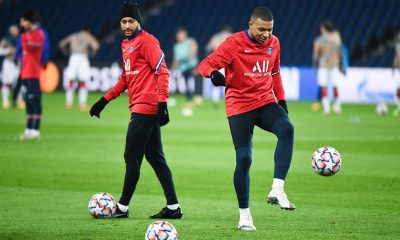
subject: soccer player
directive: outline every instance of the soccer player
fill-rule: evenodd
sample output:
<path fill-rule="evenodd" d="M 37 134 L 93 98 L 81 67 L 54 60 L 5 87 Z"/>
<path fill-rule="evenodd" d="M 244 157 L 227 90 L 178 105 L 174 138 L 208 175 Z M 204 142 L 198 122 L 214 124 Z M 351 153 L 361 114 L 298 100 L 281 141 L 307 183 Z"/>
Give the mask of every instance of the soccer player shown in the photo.
<path fill-rule="evenodd" d="M 99 44 L 95 37 L 91 33 L 89 27 L 83 27 L 81 31 L 72 34 L 66 37 L 60 42 L 59 46 L 61 50 L 65 55 L 68 54 L 67 45 L 71 53 L 68 64 L 67 73 L 67 79 L 70 81 L 66 90 L 66 101 L 65 108 L 69 110 L 72 109 L 73 100 L 75 84 L 75 81 L 78 80 L 79 84 L 79 99 L 80 109 L 83 111 L 87 111 L 87 98 L 88 94 L 87 89 L 87 83 L 90 79 L 90 64 L 89 60 L 88 55 L 94 56 L 99 48 Z"/>
<path fill-rule="evenodd" d="M 189 117 L 193 115 L 193 92 L 190 86 L 189 82 L 192 78 L 197 82 L 202 80 L 200 79 L 196 79 L 198 74 L 196 68 L 198 63 L 198 59 L 197 55 L 198 51 L 198 46 L 197 41 L 193 38 L 188 36 L 187 30 L 183 28 L 179 28 L 176 32 L 176 42 L 173 47 L 173 68 L 176 68 L 180 70 L 185 80 L 186 84 L 186 95 L 185 93 L 186 101 L 185 105 L 182 111 L 182 115 Z M 200 102 L 203 100 L 199 100 Z M 195 89 L 196 92 L 196 86 Z"/>
<path fill-rule="evenodd" d="M 334 102 L 333 109 L 336 113 L 341 114 L 341 105 L 338 92 L 337 85 L 337 81 L 340 76 L 340 72 L 339 69 L 341 65 L 342 53 L 342 49 L 341 47 L 342 43 L 340 33 L 334 29 L 333 24 L 329 21 L 323 21 L 320 26 L 321 35 L 314 41 L 313 52 L 313 65 L 319 67 L 317 73 L 318 83 L 320 87 L 321 91 L 321 98 L 323 110 L 325 115 L 330 114 L 330 103 L 327 89 L 329 86 L 333 87 L 334 98 Z"/>
<path fill-rule="evenodd" d="M 2 67 L 3 71 L 2 72 L 2 81 L 3 85 L 1 90 L 2 96 L 2 105 L 3 109 L 7 109 L 11 107 L 9 99 L 10 91 L 17 81 L 19 74 L 20 70 L 18 64 L 14 60 L 14 55 L 16 50 L 16 46 L 19 33 L 19 29 L 17 25 L 14 24 L 9 27 L 9 33 L 0 43 L 0 56 L 4 56 Z"/>
<path fill-rule="evenodd" d="M 288 117 L 288 111 L 280 73 L 280 46 L 278 38 L 272 34 L 274 24 L 272 12 L 267 7 L 257 7 L 252 12 L 248 29 L 234 34 L 225 41 L 209 56 L 200 63 L 198 69 L 203 76 L 211 78 L 212 83 L 216 86 L 226 86 L 225 104 L 231 133 L 236 153 L 236 166 L 234 174 L 234 184 L 238 201 L 240 218 L 238 228 L 242 230 L 256 230 L 249 208 L 249 196 L 250 180 L 249 171 L 252 161 L 252 141 L 254 125 L 276 135 L 278 139 L 274 157 L 275 166 L 274 171 L 274 177 L 271 190 L 267 197 L 267 202 L 279 205 L 282 209 L 294 210 L 295 206 L 289 201 L 284 191 L 284 182 L 290 166 L 293 151 L 294 129 Z M 225 78 L 218 70 L 225 67 Z"/>
<path fill-rule="evenodd" d="M 42 53 L 41 58 L 41 63 L 45 68 L 50 58 L 50 42 L 47 30 L 42 27 L 40 21 L 36 15 L 35 22 L 37 29 L 38 29 L 44 32 L 44 44 Z M 25 104 L 23 101 L 19 101 L 17 105 L 17 100 L 19 97 L 21 90 L 22 84 L 21 75 L 19 75 L 17 82 L 13 90 L 12 103 L 13 107 L 17 106 L 22 109 L 25 108 Z M 17 42 L 16 49 L 15 57 L 15 61 L 22 61 L 22 57 L 23 53 L 22 48 L 21 38 L 19 37 Z"/>
<path fill-rule="evenodd" d="M 22 48 L 21 80 L 26 89 L 25 98 L 26 105 L 27 123 L 24 133 L 20 135 L 20 140 L 31 140 L 40 138 L 40 125 L 42 110 L 40 85 L 39 83 L 40 73 L 43 67 L 41 60 L 44 48 L 45 40 L 45 32 L 35 24 L 35 14 L 31 11 L 28 12 L 24 13 L 20 20 L 20 24 L 26 30 L 21 35 L 20 39 Z"/>
<path fill-rule="evenodd" d="M 125 37 L 121 45 L 124 67 L 118 83 L 90 108 L 90 115 L 99 117 L 106 104 L 119 96 L 127 89 L 129 100 L 129 106 L 131 113 L 126 139 L 125 152 L 126 174 L 121 198 L 118 203 L 114 218 L 121 218 L 128 217 L 128 207 L 139 179 L 141 165 L 144 156 L 153 168 L 162 186 L 168 205 L 158 213 L 149 217 L 156 218 L 178 219 L 182 217 L 182 212 L 177 199 L 171 172 L 165 159 L 162 146 L 160 126 L 166 125 L 169 121 L 169 116 L 167 106 L 169 74 L 159 42 L 154 36 L 141 29 L 141 18 L 139 5 L 134 1 L 124 1 L 120 11 L 120 25 Z"/>

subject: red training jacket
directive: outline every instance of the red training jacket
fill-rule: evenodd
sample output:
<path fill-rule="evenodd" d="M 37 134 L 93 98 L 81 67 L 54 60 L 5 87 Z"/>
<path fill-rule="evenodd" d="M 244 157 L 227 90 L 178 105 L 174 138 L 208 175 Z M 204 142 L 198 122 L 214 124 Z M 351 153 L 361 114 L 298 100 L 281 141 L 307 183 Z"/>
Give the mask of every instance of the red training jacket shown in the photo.
<path fill-rule="evenodd" d="M 236 33 L 228 38 L 210 55 L 201 62 L 198 67 L 200 74 L 206 77 L 210 76 L 212 71 L 225 68 L 226 86 L 226 95 L 225 97 L 226 111 L 228 117 L 250 111 L 277 100 L 285 100 L 285 95 L 280 74 L 280 46 L 278 38 L 273 35 L 263 44 L 256 43 L 250 37 L 247 30 Z"/>
<path fill-rule="evenodd" d="M 40 73 L 43 67 L 41 61 L 43 50 L 45 35 L 42 29 L 37 28 L 32 31 L 27 31 L 21 34 L 22 55 L 21 76 L 21 80 L 28 79 L 40 79 Z"/>
<path fill-rule="evenodd" d="M 161 49 L 158 40 L 152 35 L 140 29 L 134 37 L 123 39 L 121 46 L 124 66 L 121 76 L 116 85 L 105 94 L 106 100 L 110 101 L 120 96 L 126 90 L 128 90 L 129 102 L 129 108 L 131 112 L 146 114 L 156 114 L 158 109 L 158 102 L 166 102 L 168 98 L 168 93 L 169 73 L 164 58 L 164 54 Z"/>

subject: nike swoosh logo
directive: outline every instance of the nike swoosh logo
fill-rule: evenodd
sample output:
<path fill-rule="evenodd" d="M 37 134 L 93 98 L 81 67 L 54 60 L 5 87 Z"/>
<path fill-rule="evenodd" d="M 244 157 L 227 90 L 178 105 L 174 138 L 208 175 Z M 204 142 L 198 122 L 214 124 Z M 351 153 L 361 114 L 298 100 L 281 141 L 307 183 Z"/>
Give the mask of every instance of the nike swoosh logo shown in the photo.
<path fill-rule="evenodd" d="M 244 50 L 246 54 L 247 53 L 252 52 L 252 50 Z"/>

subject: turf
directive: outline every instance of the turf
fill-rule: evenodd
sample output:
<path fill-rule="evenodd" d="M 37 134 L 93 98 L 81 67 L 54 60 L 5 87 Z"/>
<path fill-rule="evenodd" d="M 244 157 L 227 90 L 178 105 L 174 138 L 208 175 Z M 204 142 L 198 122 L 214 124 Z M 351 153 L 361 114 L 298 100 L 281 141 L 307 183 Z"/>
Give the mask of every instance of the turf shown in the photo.
<path fill-rule="evenodd" d="M 265 200 L 272 181 L 273 155 L 277 138 L 256 128 L 254 136 L 253 163 L 251 170 L 251 208 L 257 232 L 244 232 L 236 230 L 238 219 L 237 204 L 232 181 L 235 163 L 233 147 L 223 106 L 216 109 L 207 101 L 196 109 L 193 118 L 185 118 L 180 115 L 182 99 L 178 97 L 178 106 L 170 108 L 171 123 L 163 129 L 164 150 L 173 173 L 179 200 L 184 212 L 184 219 L 171 221 L 177 229 L 180 239 L 397 239 L 400 235 L 400 136 L 399 119 L 391 116 L 380 117 L 376 115 L 372 105 L 343 105 L 343 115 L 323 116 L 321 112 L 312 112 L 308 102 L 289 102 L 291 120 L 295 126 L 295 149 L 292 164 L 285 187 L 290 200 L 297 206 L 297 210 L 289 212 L 267 204 Z M 44 111 L 42 129 L 42 140 L 35 142 L 20 142 L 15 139 L 24 129 L 24 112 L 20 110 L 0 110 L 0 201 L 0 239 L 143 239 L 146 228 L 153 221 L 147 217 L 160 210 L 165 203 L 161 187 L 148 163 L 144 161 L 138 186 L 130 206 L 130 219 L 97 220 L 90 217 L 87 208 L 88 199 L 95 193 L 102 191 L 109 192 L 119 199 L 124 175 L 123 153 L 129 114 L 125 95 L 107 106 L 100 119 L 90 118 L 87 112 L 81 112 L 76 108 L 70 111 L 64 110 L 64 94 L 43 95 Z M 343 167 L 337 175 L 330 177 L 321 177 L 311 170 L 310 158 L 314 150 L 322 145 L 330 145 L 339 150 L 343 158 Z M 89 102 L 94 102 L 100 95 L 92 94 Z"/>

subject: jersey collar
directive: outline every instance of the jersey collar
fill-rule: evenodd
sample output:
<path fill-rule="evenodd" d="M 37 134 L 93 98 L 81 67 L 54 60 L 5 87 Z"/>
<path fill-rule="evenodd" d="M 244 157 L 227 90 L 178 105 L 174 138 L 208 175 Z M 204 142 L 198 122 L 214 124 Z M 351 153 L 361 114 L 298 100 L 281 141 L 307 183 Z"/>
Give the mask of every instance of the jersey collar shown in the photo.
<path fill-rule="evenodd" d="M 251 42 L 256 43 L 258 43 L 252 39 L 248 31 L 249 31 L 249 29 L 245 29 L 244 31 L 246 36 Z"/>
<path fill-rule="evenodd" d="M 258 46 L 264 46 L 265 44 L 269 44 L 271 40 L 271 36 L 264 44 L 261 44 L 256 41 L 252 39 L 248 31 L 249 31 L 249 29 L 245 29 L 244 32 L 246 36 L 251 42 L 252 43 L 256 44 Z"/>
<path fill-rule="evenodd" d="M 138 31 L 136 31 L 138 32 L 133 35 L 127 38 L 129 41 L 133 40 L 134 38 L 140 34 L 143 30 L 141 29 Z"/>

